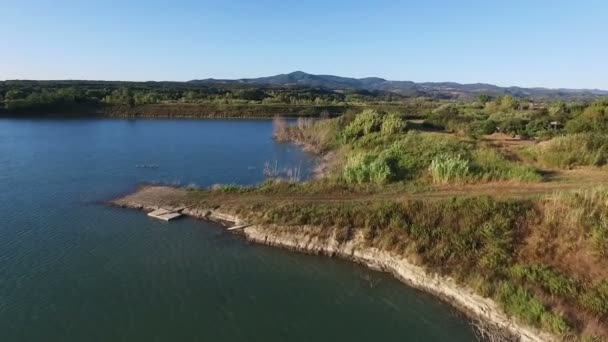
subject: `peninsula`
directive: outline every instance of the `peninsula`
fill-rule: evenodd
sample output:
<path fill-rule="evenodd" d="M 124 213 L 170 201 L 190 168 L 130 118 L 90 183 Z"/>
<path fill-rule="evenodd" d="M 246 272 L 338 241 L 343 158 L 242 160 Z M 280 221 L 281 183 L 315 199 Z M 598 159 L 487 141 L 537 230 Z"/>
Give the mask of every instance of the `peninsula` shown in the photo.
<path fill-rule="evenodd" d="M 298 182 L 287 176 L 292 173 L 270 172 L 268 181 L 258 186 L 218 185 L 208 189 L 188 189 L 146 185 L 133 194 L 113 201 L 113 205 L 146 210 L 183 208 L 181 214 L 242 226 L 239 230 L 248 240 L 307 252 L 338 256 L 387 271 L 411 285 L 436 294 L 473 317 L 491 325 L 491 331 L 531 341 L 607 338 L 608 290 L 606 256 L 608 252 L 607 202 L 608 190 L 600 186 L 607 182 L 608 141 L 602 124 L 608 114 L 608 101 L 597 101 L 586 104 L 555 102 L 541 108 L 533 108 L 519 100 L 509 96 L 442 106 L 419 118 L 412 119 L 402 113 L 368 109 L 334 118 L 318 119 L 301 118 L 293 124 L 278 117 L 275 121 L 274 139 L 298 144 L 318 154 L 321 165 L 316 179 Z"/>

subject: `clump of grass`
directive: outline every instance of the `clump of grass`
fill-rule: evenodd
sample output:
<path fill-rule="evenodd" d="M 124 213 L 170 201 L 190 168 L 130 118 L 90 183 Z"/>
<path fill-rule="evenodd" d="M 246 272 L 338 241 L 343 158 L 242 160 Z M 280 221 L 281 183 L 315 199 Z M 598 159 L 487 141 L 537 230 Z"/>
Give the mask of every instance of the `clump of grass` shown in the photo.
<path fill-rule="evenodd" d="M 268 179 L 281 180 L 285 180 L 291 182 L 300 182 L 302 174 L 300 166 L 290 167 L 284 167 L 280 168 L 276 160 L 273 162 L 265 162 L 264 166 L 263 171 L 264 176 Z"/>
<path fill-rule="evenodd" d="M 569 328 L 563 317 L 547 309 L 540 300 L 535 297 L 529 292 L 523 288 L 504 281 L 499 287 L 497 293 L 497 298 L 503 305 L 506 311 L 518 317 L 527 323 L 538 327 L 542 327 L 556 334 L 562 335 L 568 332 Z"/>
<path fill-rule="evenodd" d="M 544 216 L 543 221 L 543 230 L 547 236 L 557 236 L 566 241 L 580 241 L 585 244 L 579 248 L 592 248 L 598 258 L 605 257 L 608 253 L 608 190 L 600 187 L 597 190 L 571 193 L 557 193 L 552 196 L 545 199 L 542 203 Z"/>
<path fill-rule="evenodd" d="M 337 145 L 338 128 L 338 124 L 337 120 L 328 119 L 298 118 L 295 124 L 289 124 L 285 118 L 281 117 L 274 118 L 273 133 L 274 138 L 280 141 L 287 141 L 302 145 L 314 152 L 320 153 L 324 152 Z"/>
<path fill-rule="evenodd" d="M 345 143 L 353 142 L 360 138 L 373 133 L 379 133 L 384 136 L 390 136 L 401 132 L 405 129 L 406 124 L 400 116 L 396 114 L 388 114 L 374 110 L 368 109 L 355 116 L 354 120 L 345 127 L 342 133 L 342 138 Z"/>
<path fill-rule="evenodd" d="M 529 265 L 520 265 L 522 264 L 512 267 L 510 273 L 515 278 L 539 286 L 548 292 L 553 295 L 572 298 L 575 297 L 578 292 L 578 285 L 575 280 L 565 275 L 555 271 L 548 266 L 535 264 Z"/>
<path fill-rule="evenodd" d="M 443 184 L 454 182 L 464 181 L 468 178 L 469 174 L 470 163 L 460 155 L 456 155 L 442 154 L 432 160 L 429 169 L 434 182 L 436 183 Z"/>
<path fill-rule="evenodd" d="M 382 119 L 381 129 L 381 133 L 386 136 L 399 133 L 405 129 L 406 125 L 402 118 L 396 114 L 388 114 Z"/>
<path fill-rule="evenodd" d="M 238 193 L 250 191 L 253 189 L 251 187 L 234 184 L 214 184 L 211 188 L 212 191 L 227 193 Z"/>
<path fill-rule="evenodd" d="M 482 180 L 488 181 L 493 180 L 514 180 L 528 182 L 537 182 L 542 180 L 542 177 L 536 169 L 531 166 L 521 164 L 507 160 L 496 150 L 489 148 L 482 148 L 475 151 L 473 158 L 476 177 Z"/>
<path fill-rule="evenodd" d="M 343 139 L 347 142 L 349 142 L 368 134 L 379 131 L 382 125 L 382 114 L 375 110 L 364 110 L 363 112 L 355 116 L 354 120 L 348 124 L 345 128 L 343 132 Z"/>
<path fill-rule="evenodd" d="M 594 244 L 594 247 L 597 253 L 600 257 L 604 257 L 608 256 L 608 217 L 602 215 L 598 220 L 597 224 L 594 225 L 591 232 L 591 237 Z"/>
<path fill-rule="evenodd" d="M 587 309 L 599 315 L 603 316 L 608 315 L 608 280 L 603 280 L 593 286 L 582 293 L 579 300 L 582 306 Z"/>
<path fill-rule="evenodd" d="M 410 131 L 402 135 L 388 147 L 378 152 L 386 159 L 392 161 L 393 168 L 396 174 L 396 179 L 408 179 L 413 178 L 429 168 L 432 161 L 439 156 L 444 155 L 459 155 L 464 159 L 469 159 L 471 149 L 471 145 L 454 137 L 431 133 L 423 133 L 414 131 Z"/>
<path fill-rule="evenodd" d="M 346 182 L 352 184 L 361 184 L 370 183 L 378 185 L 384 184 L 390 180 L 393 174 L 389 165 L 383 158 L 375 158 L 370 155 L 358 155 L 349 159 L 344 169 L 343 177 Z"/>
<path fill-rule="evenodd" d="M 526 152 L 542 164 L 549 167 L 565 168 L 569 168 L 577 166 L 600 166 L 605 164 L 608 160 L 608 138 L 605 134 L 585 133 L 579 133 L 555 138 L 546 142 L 536 145 Z"/>

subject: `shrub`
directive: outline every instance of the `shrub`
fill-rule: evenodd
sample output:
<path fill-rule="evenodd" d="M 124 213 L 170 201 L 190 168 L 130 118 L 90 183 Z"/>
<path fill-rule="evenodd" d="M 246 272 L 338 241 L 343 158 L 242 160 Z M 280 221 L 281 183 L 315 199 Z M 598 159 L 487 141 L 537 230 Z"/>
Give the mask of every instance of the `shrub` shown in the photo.
<path fill-rule="evenodd" d="M 483 120 L 472 122 L 467 128 L 467 133 L 474 135 L 486 135 L 491 134 L 495 132 L 498 125 L 494 120 L 486 119 L 488 120 Z"/>
<path fill-rule="evenodd" d="M 359 155 L 348 160 L 343 173 L 343 177 L 348 183 L 355 184 L 373 183 L 378 185 L 383 184 L 389 181 L 393 174 L 390 167 L 387 162 L 387 161 L 381 158 L 375 158 L 370 155 Z"/>
<path fill-rule="evenodd" d="M 608 104 L 603 101 L 599 101 L 584 109 L 584 111 L 566 124 L 566 130 L 570 133 L 601 132 L 606 132 L 608 129 Z"/>
<path fill-rule="evenodd" d="M 532 284 L 537 285 L 553 295 L 568 297 L 574 297 L 577 293 L 577 285 L 576 281 L 560 273 L 553 270 L 547 266 L 543 265 L 517 265 L 512 267 L 510 272 L 512 276 L 516 278 Z"/>
<path fill-rule="evenodd" d="M 557 334 L 565 334 L 568 330 L 568 325 L 561 316 L 552 312 L 547 310 L 541 301 L 535 297 L 529 292 L 523 288 L 504 282 L 499 286 L 497 296 L 499 301 L 502 303 L 506 311 L 522 319 L 526 322 L 535 326 L 541 326 Z"/>
<path fill-rule="evenodd" d="M 277 117 L 274 119 L 273 132 L 273 137 L 279 141 L 289 141 L 304 145 L 311 150 L 318 153 L 324 152 L 330 148 L 337 145 L 336 139 L 338 127 L 338 120 L 326 119 L 298 118 L 296 125 L 290 125 L 283 117 Z"/>
<path fill-rule="evenodd" d="M 352 141 L 360 137 L 370 133 L 379 131 L 382 125 L 382 115 L 378 111 L 374 110 L 365 110 L 360 114 L 355 116 L 355 119 L 351 123 L 347 125 L 343 133 L 343 137 L 346 142 Z"/>
<path fill-rule="evenodd" d="M 466 180 L 469 174 L 469 162 L 460 155 L 443 154 L 433 159 L 430 165 L 430 171 L 434 182 L 443 184 L 456 181 L 462 181 Z"/>
<path fill-rule="evenodd" d="M 398 133 L 402 131 L 405 127 L 405 123 L 399 115 L 395 114 L 388 114 L 382 119 L 381 130 L 382 135 L 390 135 Z"/>

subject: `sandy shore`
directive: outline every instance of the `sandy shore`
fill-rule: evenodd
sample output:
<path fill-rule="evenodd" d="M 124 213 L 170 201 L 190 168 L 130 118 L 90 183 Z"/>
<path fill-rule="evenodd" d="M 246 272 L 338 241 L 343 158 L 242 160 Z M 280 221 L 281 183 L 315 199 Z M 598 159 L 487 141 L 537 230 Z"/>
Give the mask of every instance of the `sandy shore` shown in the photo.
<path fill-rule="evenodd" d="M 424 268 L 413 263 L 404 258 L 368 245 L 359 235 L 344 243 L 340 243 L 334 238 L 320 239 L 314 233 L 319 227 L 286 227 L 253 225 L 239 230 L 249 241 L 280 247 L 302 252 L 335 256 L 366 265 L 372 268 L 392 273 L 397 278 L 410 286 L 432 293 L 460 310 L 472 319 L 482 322 L 492 330 L 496 331 L 507 332 L 521 341 L 557 341 L 561 339 L 521 323 L 508 316 L 493 300 L 478 295 L 472 290 L 457 283 L 454 279 L 429 272 Z M 151 211 L 159 208 L 172 209 L 183 207 L 182 213 L 196 218 L 211 220 L 228 226 L 247 224 L 235 214 L 212 208 L 202 208 L 192 204 L 186 189 L 158 186 L 145 186 L 134 193 L 110 202 L 111 204 L 122 207 Z"/>

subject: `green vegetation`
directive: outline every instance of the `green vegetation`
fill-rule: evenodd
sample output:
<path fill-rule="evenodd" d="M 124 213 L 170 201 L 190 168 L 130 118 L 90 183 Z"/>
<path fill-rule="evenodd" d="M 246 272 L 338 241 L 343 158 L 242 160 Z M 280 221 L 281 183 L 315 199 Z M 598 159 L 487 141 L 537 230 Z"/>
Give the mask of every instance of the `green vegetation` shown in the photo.
<path fill-rule="evenodd" d="M 527 182 L 537 182 L 542 180 L 542 178 L 538 171 L 532 166 L 508 160 L 497 151 L 497 150 L 489 148 L 481 148 L 474 152 L 473 161 L 474 167 L 477 168 L 477 172 L 479 175 L 479 180 L 485 181 L 490 180 L 513 180 Z"/>
<path fill-rule="evenodd" d="M 88 115 L 102 111 L 105 115 L 152 116 L 218 116 L 243 117 L 272 117 L 278 114 L 285 115 L 320 116 L 324 113 L 335 115 L 344 113 L 348 108 L 359 108 L 363 106 L 372 106 L 380 109 L 397 107 L 408 112 L 421 112 L 432 109 L 435 105 L 432 99 L 419 99 L 388 92 L 347 89 L 334 90 L 323 88 L 237 84 L 217 82 L 120 82 L 98 81 L 0 81 L 0 112 L 10 115 L 35 114 L 42 115 L 75 112 L 80 115 Z"/>
<path fill-rule="evenodd" d="M 573 297 L 577 292 L 578 284 L 573 280 L 553 270 L 549 267 L 545 265 L 517 265 L 512 268 L 511 273 L 516 279 L 519 279 L 541 287 L 550 294 L 558 296 Z"/>
<path fill-rule="evenodd" d="M 522 319 L 526 322 L 538 327 L 542 327 L 558 335 L 562 335 L 568 332 L 569 328 L 567 324 L 561 316 L 548 310 L 542 302 L 526 290 L 520 287 L 511 285 L 507 283 L 500 284 L 498 292 L 498 299 L 503 305 L 506 311 Z"/>
<path fill-rule="evenodd" d="M 542 144 L 537 145 L 530 149 L 529 154 L 537 161 L 546 166 L 560 168 L 568 168 L 578 166 L 600 166 L 605 164 L 608 160 L 608 136 L 604 133 L 577 133 L 555 138 Z"/>
<path fill-rule="evenodd" d="M 457 183 L 471 183 L 510 180 L 524 182 L 537 182 L 543 179 L 535 167 L 519 162 L 507 160 L 500 152 L 474 139 L 438 132 L 428 132 L 416 130 L 415 126 L 410 127 L 405 119 L 396 113 L 390 113 L 374 110 L 364 110 L 360 115 L 345 115 L 335 119 L 299 119 L 296 124 L 289 125 L 285 120 L 279 119 L 275 120 L 275 137 L 283 141 L 294 141 L 318 152 L 324 152 L 329 150 L 338 151 L 340 156 L 349 156 L 342 160 L 338 160 L 332 174 L 328 177 L 340 182 L 361 185 L 380 185 L 390 183 L 407 183 L 411 182 L 444 184 Z"/>
<path fill-rule="evenodd" d="M 351 157 L 348 161 L 344 169 L 344 174 L 343 176 L 345 181 L 350 184 L 361 184 L 370 183 L 378 185 L 384 184 L 390 180 L 393 174 L 389 165 L 385 160 L 368 155 L 360 155 L 355 157 Z"/>
<path fill-rule="evenodd" d="M 279 118 L 275 122 L 275 138 L 294 142 L 331 157 L 324 178 L 304 183 L 269 182 L 240 194 L 238 200 L 228 194 L 212 196 L 203 191 L 196 195 L 197 200 L 224 206 L 260 224 L 302 229 L 320 238 L 332 238 L 344 242 L 360 237 L 369 245 L 409 258 L 433 271 L 450 276 L 500 303 L 506 312 L 523 322 L 567 338 L 608 338 L 608 326 L 596 323 L 608 320 L 608 269 L 605 258 L 608 254 L 608 191 L 596 186 L 607 178 L 599 167 L 606 163 L 608 142 L 600 129 L 582 133 L 573 131 L 570 122 L 597 118 L 605 104 L 554 103 L 542 108 L 533 107 L 521 99 L 507 97 L 474 104 L 440 104 L 427 115 L 413 119 L 397 110 L 367 109 L 333 118 L 301 119 L 292 123 Z M 579 183 L 592 191 L 554 193 L 554 189 L 576 189 Z M 580 167 L 569 177 L 572 167 Z"/>
<path fill-rule="evenodd" d="M 538 137 L 547 138 L 567 133 L 605 132 L 608 128 L 607 117 L 608 100 L 597 96 L 562 96 L 530 97 L 510 95 L 501 96 L 497 93 L 473 95 L 466 92 L 455 95 L 438 92 L 399 92 L 345 88 L 252 84 L 233 82 L 120 82 L 98 81 L 1 81 L 0 86 L 0 111 L 7 115 L 67 113 L 71 112 L 82 115 L 97 113 L 126 116 L 178 116 L 271 117 L 279 115 L 322 116 L 324 112 L 336 116 L 352 109 L 358 112 L 366 107 L 411 118 L 423 119 L 427 128 L 444 129 L 450 131 L 459 131 L 473 136 L 499 132 L 526 137 Z M 384 126 L 379 127 L 370 121 L 372 128 L 386 134 L 391 134 L 403 129 L 402 122 L 394 116 L 384 120 Z M 354 131 L 346 134 L 358 134 Z"/>
<path fill-rule="evenodd" d="M 442 154 L 432 160 L 430 166 L 430 171 L 434 182 L 442 184 L 446 184 L 452 182 L 459 182 L 465 181 L 468 177 L 470 164 L 468 160 L 464 159 L 459 155 Z"/>

